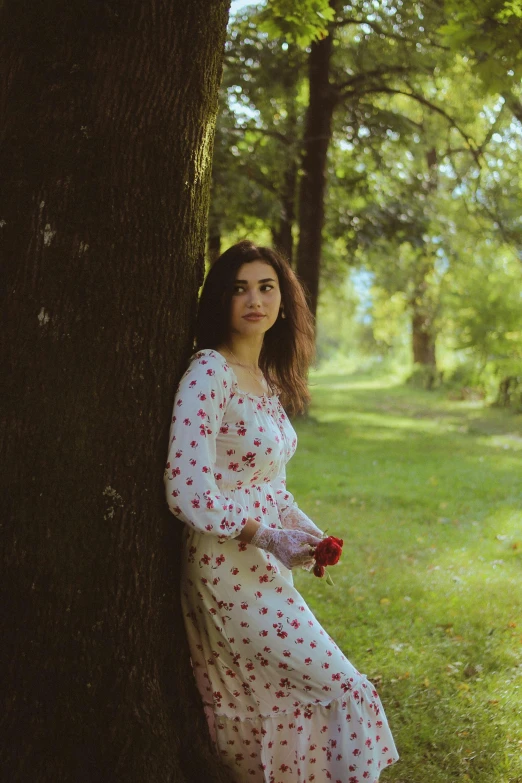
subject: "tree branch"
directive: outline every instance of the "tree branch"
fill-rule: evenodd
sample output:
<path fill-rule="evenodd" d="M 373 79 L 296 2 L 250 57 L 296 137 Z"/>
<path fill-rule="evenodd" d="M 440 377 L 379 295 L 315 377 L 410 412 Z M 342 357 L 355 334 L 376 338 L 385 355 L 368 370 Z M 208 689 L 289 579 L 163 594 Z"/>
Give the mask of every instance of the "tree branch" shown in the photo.
<path fill-rule="evenodd" d="M 468 151 L 471 153 L 480 169 L 481 165 L 480 159 L 481 152 L 474 142 L 450 115 L 445 110 L 433 103 L 423 96 L 413 91 L 409 91 L 383 86 L 373 88 L 369 88 L 365 90 L 359 91 L 354 90 L 352 94 L 359 95 L 374 93 L 397 95 L 401 95 L 411 99 L 426 107 L 431 111 L 445 118 L 449 125 L 459 133 L 466 143 Z"/>
<path fill-rule="evenodd" d="M 390 31 L 386 31 L 381 25 L 374 21 L 370 21 L 366 19 L 346 19 L 332 24 L 332 27 L 337 28 L 342 28 L 351 25 L 366 25 L 373 29 L 378 35 L 398 41 L 402 43 L 407 42 L 415 45 L 422 42 Z M 441 49 L 445 51 L 450 51 L 449 47 L 440 44 L 428 38 L 426 42 L 429 46 Z"/>
<path fill-rule="evenodd" d="M 262 176 L 261 173 L 257 172 L 246 164 L 240 164 L 237 168 L 245 174 L 252 181 L 261 187 L 274 195 L 278 196 L 279 194 L 277 187 L 267 178 Z"/>
<path fill-rule="evenodd" d="M 391 74 L 406 73 L 411 72 L 412 68 L 408 66 L 394 66 L 396 67 L 381 68 L 370 71 L 366 71 L 357 74 L 350 78 L 345 82 L 331 85 L 334 87 L 340 92 L 359 83 L 369 80 L 375 77 L 384 77 Z"/>
<path fill-rule="evenodd" d="M 290 147 L 293 142 L 283 134 L 277 131 L 253 125 L 239 125 L 229 130 L 229 132 L 238 133 L 243 133 L 247 131 L 258 133 L 261 135 L 269 136 L 276 139 L 286 146 Z"/>
<path fill-rule="evenodd" d="M 512 113 L 515 118 L 522 124 L 522 101 L 519 99 L 511 92 L 501 93 L 506 105 Z"/>

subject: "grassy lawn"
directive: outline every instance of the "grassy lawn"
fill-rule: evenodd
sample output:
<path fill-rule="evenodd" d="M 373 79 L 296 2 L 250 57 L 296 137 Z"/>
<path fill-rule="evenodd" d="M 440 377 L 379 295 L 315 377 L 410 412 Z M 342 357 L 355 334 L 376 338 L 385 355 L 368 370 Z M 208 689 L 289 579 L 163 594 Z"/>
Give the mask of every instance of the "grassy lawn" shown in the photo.
<path fill-rule="evenodd" d="M 353 663 L 378 686 L 402 759 L 381 777 L 388 783 L 522 783 L 522 417 L 487 408 L 480 402 L 451 402 L 443 394 L 409 389 L 382 378 L 316 374 L 312 377 L 313 403 L 308 421 L 298 421 L 299 448 L 288 468 L 288 484 L 303 509 L 324 528 L 345 540 L 342 564 L 330 570 L 336 586 L 301 572 L 295 580 L 310 606 Z"/>

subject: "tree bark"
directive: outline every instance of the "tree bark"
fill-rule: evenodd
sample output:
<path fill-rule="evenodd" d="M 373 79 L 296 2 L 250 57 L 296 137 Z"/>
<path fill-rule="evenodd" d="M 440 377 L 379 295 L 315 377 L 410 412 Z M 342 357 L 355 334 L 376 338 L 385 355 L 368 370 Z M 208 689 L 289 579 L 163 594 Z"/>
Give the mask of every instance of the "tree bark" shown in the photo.
<path fill-rule="evenodd" d="M 297 162 L 292 158 L 284 174 L 283 186 L 280 198 L 281 202 L 281 213 L 278 228 L 272 231 L 273 244 L 285 257 L 292 265 L 294 252 L 293 247 L 293 228 L 295 221 L 295 204 L 297 181 Z"/>
<path fill-rule="evenodd" d="M 435 341 L 430 322 L 430 320 L 423 311 L 414 309 L 412 317 L 412 339 L 413 361 L 417 364 L 433 366 L 434 372 L 436 369 L 436 364 Z"/>
<path fill-rule="evenodd" d="M 412 351 L 414 364 L 429 368 L 426 374 L 426 384 L 428 388 L 432 387 L 436 374 L 436 334 L 434 326 L 435 304 L 431 299 L 428 278 L 432 268 L 429 261 L 419 259 L 418 265 L 415 271 L 415 285 L 413 294 L 410 301 L 412 330 Z"/>
<path fill-rule="evenodd" d="M 495 406 L 507 408 L 511 407 L 516 412 L 522 411 L 522 376 L 513 376 L 505 376 L 499 383 L 497 393 L 497 397 L 495 401 Z"/>
<path fill-rule="evenodd" d="M 194 688 L 179 606 L 178 559 L 180 525 L 166 511 L 162 478 L 174 389 L 190 350 L 197 290 L 202 281 L 210 163 L 229 1 L 163 2 L 159 0 L 4 0 L 0 10 L 5 75 L 0 86 L 0 231 L 3 259 L 0 292 L 6 413 L 2 418 L 3 542 L 0 564 L 5 620 L 2 634 L 3 676 L 7 685 L 1 717 L 0 766 L 4 780 L 62 783 L 154 783 L 227 779 L 214 765 L 204 727 L 202 707 Z"/>
<path fill-rule="evenodd" d="M 302 165 L 299 193 L 298 215 L 299 223 L 299 237 L 297 253 L 297 273 L 306 290 L 311 311 L 315 317 L 317 310 L 322 241 L 322 232 L 324 224 L 324 206 L 326 183 L 326 170 L 328 149 L 332 134 L 332 119 L 337 99 L 337 95 L 329 80 L 330 65 L 333 49 L 333 32 L 323 39 L 312 43 L 309 58 L 309 100 L 305 120 Z"/>
<path fill-rule="evenodd" d="M 414 292 L 411 303 L 412 311 L 412 343 L 413 363 L 428 368 L 426 375 L 426 388 L 432 388 L 436 375 L 436 335 L 434 327 L 434 313 L 435 305 L 430 299 L 430 292 L 428 279 L 432 269 L 432 264 L 420 256 L 418 266 L 415 272 L 416 279 Z M 429 177 L 428 186 L 428 192 L 433 193 L 438 189 L 438 158 L 436 149 L 432 147 L 426 151 L 426 164 Z"/>
<path fill-rule="evenodd" d="M 207 246 L 208 256 L 210 264 L 213 264 L 221 254 L 221 234 L 219 233 L 219 229 L 215 229 L 212 233 L 209 233 L 208 238 Z"/>

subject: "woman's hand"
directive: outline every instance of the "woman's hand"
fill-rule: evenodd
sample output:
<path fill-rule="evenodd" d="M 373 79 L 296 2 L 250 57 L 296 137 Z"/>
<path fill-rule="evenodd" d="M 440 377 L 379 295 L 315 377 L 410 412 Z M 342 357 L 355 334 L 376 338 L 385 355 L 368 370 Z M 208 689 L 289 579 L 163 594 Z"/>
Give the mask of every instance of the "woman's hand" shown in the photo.
<path fill-rule="evenodd" d="M 314 562 L 313 555 L 316 547 L 320 542 L 322 538 L 300 530 L 277 529 L 261 525 L 249 543 L 271 553 L 285 566 L 290 569 L 299 566 L 306 566 Z"/>
<path fill-rule="evenodd" d="M 282 526 L 285 529 L 300 530 L 306 533 L 322 538 L 324 534 L 306 514 L 296 507 L 291 507 L 282 514 L 280 518 Z"/>

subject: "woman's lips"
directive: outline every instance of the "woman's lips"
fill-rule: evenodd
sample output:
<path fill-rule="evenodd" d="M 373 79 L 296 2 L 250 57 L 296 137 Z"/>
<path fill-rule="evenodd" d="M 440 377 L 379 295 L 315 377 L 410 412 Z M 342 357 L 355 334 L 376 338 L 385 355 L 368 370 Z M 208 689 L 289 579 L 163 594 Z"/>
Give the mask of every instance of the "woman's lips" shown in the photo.
<path fill-rule="evenodd" d="M 258 321 L 264 318 L 265 316 L 261 314 L 250 314 L 242 317 L 246 320 L 253 321 Z"/>

